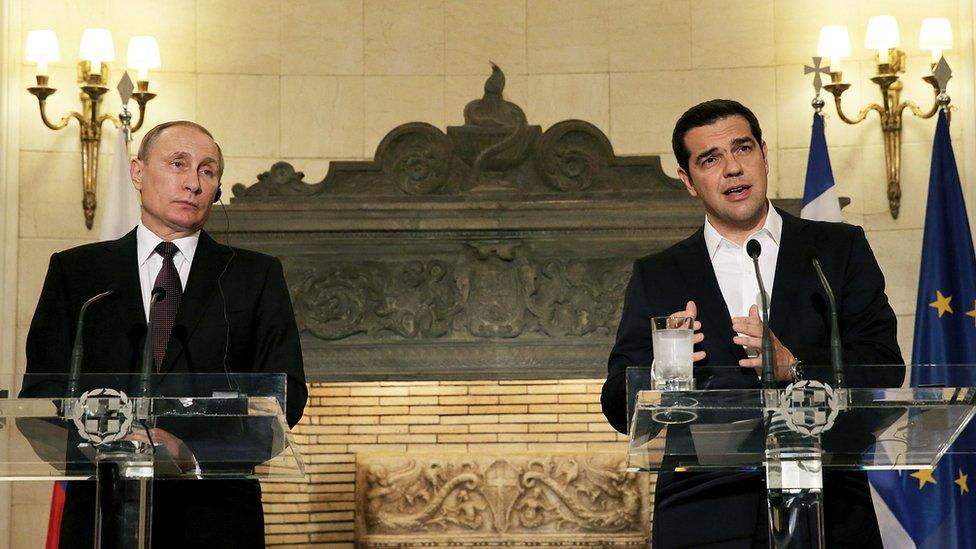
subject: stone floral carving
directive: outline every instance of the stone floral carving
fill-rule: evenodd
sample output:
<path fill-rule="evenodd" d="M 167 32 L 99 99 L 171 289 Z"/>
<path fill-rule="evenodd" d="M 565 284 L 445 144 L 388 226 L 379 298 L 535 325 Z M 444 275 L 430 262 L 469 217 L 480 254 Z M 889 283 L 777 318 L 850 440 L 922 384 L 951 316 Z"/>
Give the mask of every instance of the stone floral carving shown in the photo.
<path fill-rule="evenodd" d="M 360 456 L 357 512 L 362 516 L 363 536 L 394 536 L 423 532 L 425 539 L 437 539 L 437 535 L 475 534 L 499 536 L 499 539 L 558 533 L 565 534 L 644 533 L 645 488 L 636 474 L 626 472 L 624 459 L 619 456 L 596 454 L 583 456 L 568 455 L 544 457 L 486 457 L 472 456 L 455 458 L 379 456 Z"/>
<path fill-rule="evenodd" d="M 300 329 L 324 340 L 339 340 L 357 336 L 375 339 L 448 339 L 588 336 L 607 337 L 619 321 L 623 293 L 629 276 L 629 261 L 624 259 L 535 259 L 531 250 L 517 242 L 467 243 L 454 261 L 438 260 L 365 261 L 334 264 L 322 271 L 312 268 L 290 269 L 288 273 L 296 315 Z"/>

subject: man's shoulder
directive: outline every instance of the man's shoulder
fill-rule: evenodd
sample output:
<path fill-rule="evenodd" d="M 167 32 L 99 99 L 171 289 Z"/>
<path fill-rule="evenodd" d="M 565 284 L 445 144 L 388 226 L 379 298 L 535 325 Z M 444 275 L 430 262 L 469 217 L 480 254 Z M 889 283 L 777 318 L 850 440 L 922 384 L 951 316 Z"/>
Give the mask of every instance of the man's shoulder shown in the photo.
<path fill-rule="evenodd" d="M 119 239 L 94 242 L 80 245 L 65 249 L 54 253 L 59 259 L 70 262 L 77 261 L 94 261 L 108 253 L 124 248 L 128 244 L 134 245 L 134 237 L 127 235 Z"/>
<path fill-rule="evenodd" d="M 844 222 L 833 222 L 803 219 L 780 211 L 784 224 L 784 230 L 791 226 L 804 232 L 811 241 L 818 244 L 822 243 L 832 245 L 859 238 L 864 238 L 864 231 L 862 227 Z"/>
<path fill-rule="evenodd" d="M 700 229 L 688 237 L 664 249 L 644 256 L 636 260 L 636 265 L 645 271 L 653 270 L 685 261 L 689 253 L 693 252 L 698 247 L 704 247 L 704 242 L 701 229 Z"/>

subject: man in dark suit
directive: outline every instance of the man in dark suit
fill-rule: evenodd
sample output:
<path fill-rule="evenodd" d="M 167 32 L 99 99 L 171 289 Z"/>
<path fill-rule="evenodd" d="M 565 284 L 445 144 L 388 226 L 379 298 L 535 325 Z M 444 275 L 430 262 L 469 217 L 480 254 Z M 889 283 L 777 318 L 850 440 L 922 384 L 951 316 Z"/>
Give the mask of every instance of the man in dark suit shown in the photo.
<path fill-rule="evenodd" d="M 162 286 L 170 288 L 154 310 L 154 369 L 160 373 L 287 373 L 286 415 L 290 427 L 300 420 L 307 396 L 299 336 L 281 264 L 276 258 L 218 244 L 202 228 L 219 196 L 223 155 L 208 130 L 192 122 L 180 121 L 160 125 L 146 133 L 136 159 L 131 162 L 130 177 L 142 200 L 141 224 L 121 239 L 80 246 L 53 255 L 27 339 L 27 374 L 22 396 L 63 396 L 64 386 L 40 374 L 67 374 L 80 307 L 88 298 L 110 289 L 115 294 L 92 306 L 86 318 L 84 373 L 139 373 L 153 288 Z M 154 484 L 152 538 L 154 547 L 264 547 L 264 530 L 260 486 L 256 480 L 195 480 L 191 481 L 159 481 Z M 94 523 L 95 482 L 70 482 L 67 489 L 60 547 L 91 547 Z M 151 428 L 153 442 L 164 445 L 186 472 L 208 458 L 182 439 L 179 429 Z M 225 433 L 228 447 L 262 435 L 245 430 Z M 129 438 L 149 442 L 147 433 L 136 431 Z"/>
<path fill-rule="evenodd" d="M 811 263 L 811 255 L 818 257 L 838 301 L 845 364 L 904 364 L 896 339 L 896 319 L 884 293 L 884 278 L 860 226 L 801 220 L 771 206 L 766 196 L 768 167 L 767 150 L 756 115 L 737 102 L 714 99 L 687 110 L 676 124 L 672 141 L 680 177 L 690 195 L 701 199 L 706 215 L 705 225 L 687 239 L 663 251 L 637 260 L 625 296 L 625 302 L 602 393 L 603 414 L 618 431 L 626 433 L 626 367 L 651 365 L 653 357 L 649 318 L 671 315 L 694 317 L 694 375 L 697 389 L 760 388 L 762 324 L 758 306 L 759 288 L 744 244 L 754 237 L 762 243 L 761 268 L 767 292 L 771 293 L 769 318 L 776 381 L 785 383 L 801 376 L 802 364 L 828 365 L 829 323 L 826 296 Z M 660 473 L 657 482 L 653 534 L 655 547 L 767 547 L 768 540 L 764 475 L 757 473 Z M 826 474 L 824 487 L 827 546 L 880 547 L 880 538 L 864 474 Z M 891 367 L 872 379 L 853 371 L 847 379 L 849 386 L 899 386 L 904 369 Z"/>

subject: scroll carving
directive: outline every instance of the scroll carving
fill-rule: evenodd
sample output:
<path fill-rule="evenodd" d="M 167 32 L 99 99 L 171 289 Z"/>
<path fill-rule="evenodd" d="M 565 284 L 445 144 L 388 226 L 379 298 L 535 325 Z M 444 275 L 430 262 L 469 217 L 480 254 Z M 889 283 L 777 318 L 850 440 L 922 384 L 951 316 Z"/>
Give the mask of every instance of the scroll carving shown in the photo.
<path fill-rule="evenodd" d="M 372 456 L 362 457 L 359 474 L 360 483 L 358 510 L 362 515 L 365 535 L 395 536 L 422 533 L 427 540 L 439 535 L 474 534 L 522 537 L 552 533 L 567 534 L 644 533 L 645 490 L 636 474 L 626 472 L 624 459 L 614 455 L 593 454 L 585 456 L 507 457 L 410 458 Z"/>

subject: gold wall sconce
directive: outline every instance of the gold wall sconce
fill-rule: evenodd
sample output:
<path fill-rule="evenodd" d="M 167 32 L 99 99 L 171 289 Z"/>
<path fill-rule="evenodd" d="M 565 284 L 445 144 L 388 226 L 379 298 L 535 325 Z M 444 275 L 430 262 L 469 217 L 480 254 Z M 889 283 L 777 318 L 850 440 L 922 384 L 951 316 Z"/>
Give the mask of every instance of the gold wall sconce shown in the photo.
<path fill-rule="evenodd" d="M 81 112 L 73 111 L 63 115 L 58 123 L 52 123 L 46 114 L 46 99 L 58 90 L 49 86 L 48 64 L 60 61 L 60 50 L 56 34 L 50 30 L 34 30 L 29 32 L 26 47 L 26 62 L 37 64 L 36 85 L 26 90 L 37 98 L 42 122 L 49 128 L 56 131 L 65 128 L 72 118 L 79 122 L 82 147 L 83 204 L 86 227 L 90 230 L 93 226 L 96 203 L 98 156 L 102 124 L 108 120 L 118 127 L 122 127 L 122 121 L 111 113 L 99 113 L 103 95 L 108 91 L 109 69 L 108 62 L 115 60 L 114 45 L 110 31 L 104 29 L 85 29 L 82 36 L 77 71 L 82 107 Z M 137 71 L 137 89 L 131 95 L 139 105 L 139 117 L 131 131 L 137 131 L 143 124 L 146 106 L 156 95 L 149 92 L 148 70 L 161 67 L 158 45 L 155 38 L 147 36 L 134 36 L 129 41 L 126 66 Z"/>
<path fill-rule="evenodd" d="M 932 51 L 930 73 L 922 79 L 933 87 L 935 98 L 930 108 L 924 111 L 914 101 L 902 101 L 900 95 L 904 85 L 898 75 L 905 72 L 905 52 L 899 49 L 900 40 L 897 22 L 893 16 L 876 16 L 869 19 L 864 47 L 877 50 L 877 72 L 870 80 L 880 88 L 882 99 L 880 104 L 872 103 L 862 108 L 852 119 L 843 112 L 841 101 L 842 94 L 852 86 L 844 81 L 841 66 L 841 59 L 850 56 L 851 50 L 847 28 L 842 26 L 825 26 L 820 31 L 817 56 L 830 59 L 829 70 L 831 83 L 822 87 L 832 94 L 839 118 L 847 124 L 857 124 L 864 120 L 870 112 L 876 111 L 879 116 L 883 133 L 889 207 L 892 218 L 897 218 L 900 210 L 901 189 L 900 182 L 900 166 L 903 111 L 907 108 L 917 117 L 927 119 L 935 115 L 939 108 L 938 96 L 942 91 L 933 72 L 944 50 L 952 47 L 952 32 L 949 20 L 944 18 L 930 18 L 923 20 L 919 39 L 920 49 Z"/>

